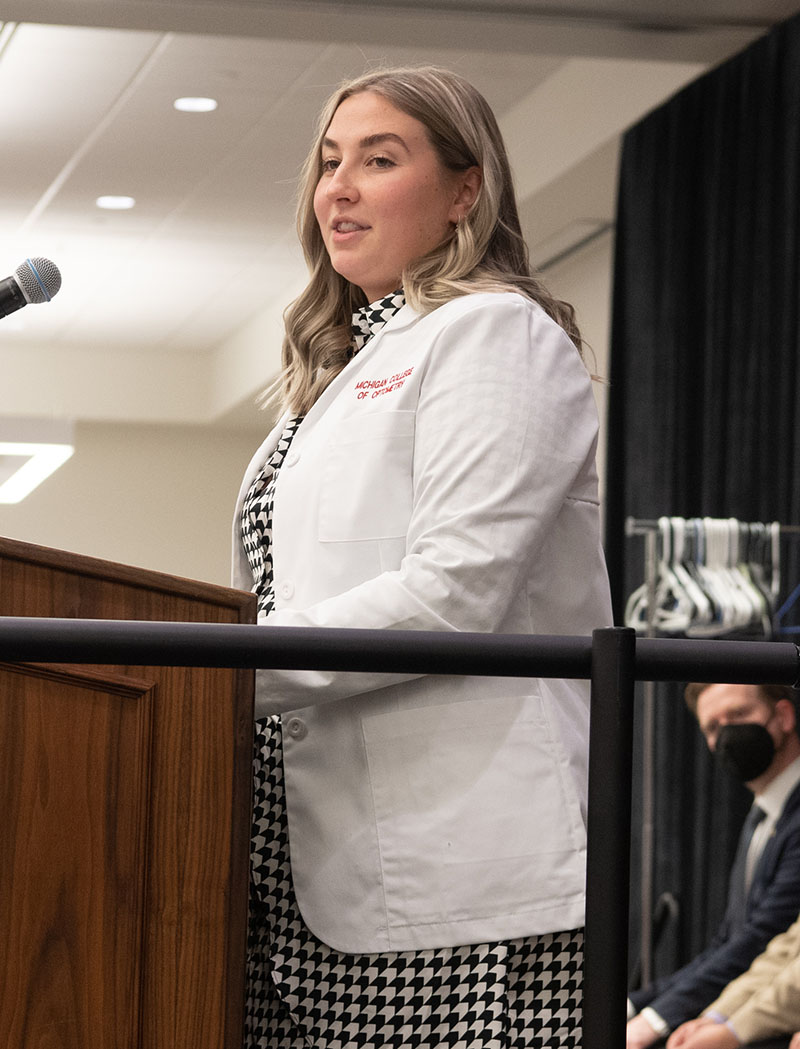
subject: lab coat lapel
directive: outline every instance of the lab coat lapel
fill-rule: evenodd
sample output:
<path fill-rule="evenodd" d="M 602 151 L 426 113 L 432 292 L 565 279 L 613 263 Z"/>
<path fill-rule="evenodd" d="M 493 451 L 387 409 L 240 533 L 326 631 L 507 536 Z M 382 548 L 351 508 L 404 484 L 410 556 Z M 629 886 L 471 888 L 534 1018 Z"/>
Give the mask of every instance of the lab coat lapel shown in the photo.
<path fill-rule="evenodd" d="M 298 431 L 297 440 L 301 438 L 303 431 L 307 434 L 316 421 L 321 418 L 334 402 L 339 394 L 363 369 L 376 354 L 381 346 L 386 335 L 410 326 L 418 319 L 419 314 L 406 303 L 386 324 L 380 331 L 376 333 L 336 377 L 323 392 L 304 418 L 302 426 Z"/>
<path fill-rule="evenodd" d="M 386 334 L 400 330 L 413 324 L 420 316 L 406 303 L 347 365 L 323 392 L 304 418 L 302 425 L 297 432 L 295 443 L 301 444 L 304 436 L 325 413 L 341 391 L 364 367 L 374 356 Z M 253 457 L 244 475 L 237 502 L 237 509 L 241 507 L 244 497 L 256 475 L 275 450 L 281 434 L 288 420 L 291 416 L 291 412 L 285 412 L 262 443 Z"/>

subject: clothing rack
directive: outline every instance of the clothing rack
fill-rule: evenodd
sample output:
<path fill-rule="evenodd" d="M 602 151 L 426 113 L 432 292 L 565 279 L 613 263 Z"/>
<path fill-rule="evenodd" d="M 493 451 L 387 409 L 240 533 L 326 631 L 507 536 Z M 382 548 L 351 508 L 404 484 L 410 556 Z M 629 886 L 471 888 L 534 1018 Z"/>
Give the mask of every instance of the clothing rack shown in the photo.
<path fill-rule="evenodd" d="M 646 985 L 652 978 L 653 929 L 654 803 L 655 685 L 653 679 L 642 682 L 642 792 L 640 908 L 641 912 L 640 949 L 641 982 Z M 657 636 L 655 614 L 658 570 L 658 541 L 662 519 L 639 519 L 629 516 L 624 524 L 626 537 L 641 536 L 645 537 L 644 570 L 647 615 L 644 636 L 651 639 Z M 800 537 L 800 525 L 786 525 L 773 522 L 768 526 L 776 529 L 781 537 Z M 774 568 L 777 585 L 780 578 L 780 552 L 776 546 Z M 790 599 L 800 596 L 800 586 Z M 788 607 L 788 601 L 780 611 Z"/>

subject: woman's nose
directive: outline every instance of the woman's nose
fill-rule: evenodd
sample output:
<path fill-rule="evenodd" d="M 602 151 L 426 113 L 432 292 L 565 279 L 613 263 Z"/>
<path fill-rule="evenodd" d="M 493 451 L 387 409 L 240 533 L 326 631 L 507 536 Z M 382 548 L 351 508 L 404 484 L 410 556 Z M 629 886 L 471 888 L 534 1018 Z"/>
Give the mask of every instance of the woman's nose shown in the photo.
<path fill-rule="evenodd" d="M 359 195 L 355 179 L 352 174 L 351 169 L 343 164 L 339 164 L 332 174 L 327 184 L 327 193 L 330 199 L 340 199 L 355 200 Z"/>

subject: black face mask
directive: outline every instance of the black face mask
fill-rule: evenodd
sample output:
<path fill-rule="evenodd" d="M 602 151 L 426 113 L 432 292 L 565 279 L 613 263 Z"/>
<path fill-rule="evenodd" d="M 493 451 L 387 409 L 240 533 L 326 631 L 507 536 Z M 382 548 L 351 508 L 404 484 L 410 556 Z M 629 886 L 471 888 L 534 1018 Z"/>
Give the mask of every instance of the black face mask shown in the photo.
<path fill-rule="evenodd" d="M 714 754 L 722 767 L 745 783 L 750 782 L 763 774 L 770 766 L 775 756 L 775 747 L 773 739 L 766 727 L 760 723 L 746 722 L 724 725 L 719 731 Z"/>

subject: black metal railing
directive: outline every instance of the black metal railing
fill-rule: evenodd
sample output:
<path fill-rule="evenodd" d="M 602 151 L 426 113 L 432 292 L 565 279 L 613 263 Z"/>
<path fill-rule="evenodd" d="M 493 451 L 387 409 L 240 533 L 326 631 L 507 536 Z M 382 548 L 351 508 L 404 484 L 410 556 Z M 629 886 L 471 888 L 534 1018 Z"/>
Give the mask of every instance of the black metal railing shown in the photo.
<path fill-rule="evenodd" d="M 625 1044 L 633 706 L 634 687 L 636 680 L 698 680 L 743 683 L 799 684 L 800 650 L 794 643 L 641 639 L 629 628 L 600 628 L 590 637 L 503 635 L 429 632 L 293 628 L 205 624 L 0 617 L 0 661 L 332 670 L 366 672 L 556 677 L 591 680 L 586 934 L 585 939 L 583 1029 L 583 1049 L 621 1049 Z"/>

